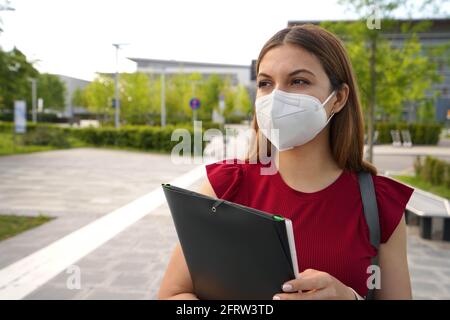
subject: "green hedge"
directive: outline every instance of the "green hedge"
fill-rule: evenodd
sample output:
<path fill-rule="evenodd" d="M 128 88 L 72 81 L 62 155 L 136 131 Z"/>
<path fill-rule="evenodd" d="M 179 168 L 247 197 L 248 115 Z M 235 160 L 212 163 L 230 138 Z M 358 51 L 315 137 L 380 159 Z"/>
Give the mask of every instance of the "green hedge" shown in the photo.
<path fill-rule="evenodd" d="M 377 143 L 381 144 L 385 144 L 392 143 L 391 133 L 390 135 L 391 130 L 409 130 L 411 137 L 412 143 L 416 145 L 435 145 L 439 142 L 439 138 L 442 128 L 440 124 L 421 124 L 413 123 L 409 124 L 405 123 L 389 123 L 379 122 L 375 124 L 375 128 L 378 132 Z"/>
<path fill-rule="evenodd" d="M 414 163 L 414 167 L 415 171 L 417 177 L 419 177 L 433 185 L 440 186 L 444 186 L 450 189 L 450 163 L 443 160 L 427 156 L 424 161 L 421 157 L 417 157 Z"/>
<path fill-rule="evenodd" d="M 0 120 L 0 132 L 13 133 L 14 123 L 12 122 L 1 122 Z M 27 132 L 30 131 L 32 131 L 36 128 L 36 124 L 28 122 L 27 125 Z"/>
<path fill-rule="evenodd" d="M 179 141 L 171 141 L 172 132 L 176 129 L 186 129 L 191 137 L 191 150 L 193 150 L 194 140 L 194 132 L 191 124 L 183 125 L 167 125 L 166 127 L 148 126 L 125 126 L 119 129 L 113 127 L 91 128 L 68 128 L 62 127 L 52 124 L 39 124 L 27 123 L 27 131 L 23 138 L 24 143 L 30 145 L 52 145 L 58 147 L 70 147 L 70 139 L 76 139 L 92 146 L 112 146 L 145 150 L 150 150 L 166 152 L 170 152 L 174 146 L 181 142 L 181 137 Z M 0 122 L 0 132 L 13 132 L 13 123 L 4 122 Z M 212 127 L 217 127 L 217 125 L 202 125 L 202 132 Z M 207 142 L 203 140 L 203 149 Z"/>
<path fill-rule="evenodd" d="M 172 132 L 177 128 L 189 130 L 188 131 L 191 137 L 191 148 L 193 145 L 193 132 L 192 128 L 188 128 L 169 125 L 165 127 L 129 126 L 118 129 L 112 128 L 94 128 L 72 129 L 72 134 L 76 136 L 79 139 L 91 145 L 98 146 L 113 146 L 146 150 L 154 150 L 170 152 L 174 146 L 178 144 L 181 141 L 171 141 Z"/>
<path fill-rule="evenodd" d="M 23 137 L 23 143 L 26 145 L 52 146 L 59 148 L 68 148 L 72 145 L 69 140 L 70 134 L 65 133 L 62 129 L 57 127 L 51 126 L 41 125 L 43 126 L 34 126 L 32 130 L 28 131 Z"/>
<path fill-rule="evenodd" d="M 58 117 L 58 115 L 54 113 L 39 113 L 38 112 L 37 117 L 38 122 L 49 123 L 65 123 L 69 122 L 69 119 L 65 117 Z M 13 112 L 3 113 L 0 112 L 0 121 L 11 122 L 15 121 L 14 120 L 14 114 Z M 26 115 L 27 121 L 32 121 L 32 114 L 33 113 L 29 112 Z"/>

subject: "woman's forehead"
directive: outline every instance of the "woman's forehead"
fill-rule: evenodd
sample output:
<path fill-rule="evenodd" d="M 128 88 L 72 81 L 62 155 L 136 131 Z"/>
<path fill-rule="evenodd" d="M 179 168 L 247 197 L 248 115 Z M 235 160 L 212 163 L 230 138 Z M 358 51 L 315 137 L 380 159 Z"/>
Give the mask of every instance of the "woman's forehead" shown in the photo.
<path fill-rule="evenodd" d="M 305 69 L 310 70 L 315 74 L 321 73 L 320 70 L 324 71 L 317 57 L 301 47 L 289 44 L 285 44 L 271 49 L 267 52 L 262 59 L 259 66 L 259 73 L 263 73 L 271 75 L 280 74 L 288 74 L 297 69 Z"/>

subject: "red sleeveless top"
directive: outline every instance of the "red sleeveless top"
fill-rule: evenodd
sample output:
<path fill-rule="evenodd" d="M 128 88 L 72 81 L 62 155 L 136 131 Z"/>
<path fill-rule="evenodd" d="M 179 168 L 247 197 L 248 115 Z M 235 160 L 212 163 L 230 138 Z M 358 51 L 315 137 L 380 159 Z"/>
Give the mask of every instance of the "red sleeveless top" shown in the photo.
<path fill-rule="evenodd" d="M 260 175 L 261 164 L 238 163 L 227 160 L 206 165 L 207 176 L 218 198 L 234 202 L 291 219 L 293 224 L 299 271 L 314 269 L 328 273 L 355 290 L 363 297 L 369 292 L 366 283 L 368 277 L 367 268 L 371 263 L 371 258 L 378 252 L 370 243 L 369 230 L 364 215 L 357 174 L 346 170 L 330 185 L 319 191 L 311 193 L 300 192 L 286 184 L 278 171 L 273 175 Z M 403 216 L 406 205 L 414 189 L 383 176 L 373 176 L 379 214 L 381 234 L 381 243 L 387 242 Z"/>

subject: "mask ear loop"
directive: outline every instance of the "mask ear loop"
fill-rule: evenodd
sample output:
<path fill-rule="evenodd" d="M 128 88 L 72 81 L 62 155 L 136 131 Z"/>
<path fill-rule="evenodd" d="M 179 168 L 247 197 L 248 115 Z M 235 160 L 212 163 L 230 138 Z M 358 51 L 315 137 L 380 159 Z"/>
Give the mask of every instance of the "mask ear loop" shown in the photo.
<path fill-rule="evenodd" d="M 323 107 L 325 107 L 325 106 L 328 102 L 333 96 L 336 92 L 334 89 L 333 91 L 326 99 L 322 104 Z"/>
<path fill-rule="evenodd" d="M 335 114 L 334 111 L 330 111 L 332 112 L 330 116 L 326 122 L 325 126 L 326 126 L 334 115 Z"/>
<path fill-rule="evenodd" d="M 332 98 L 335 93 L 335 90 L 333 90 L 333 91 L 327 98 L 322 105 L 325 108 L 326 103 Z M 331 114 L 327 121 L 325 125 L 327 125 L 333 116 L 334 116 L 335 112 L 332 110 L 331 109 Z"/>

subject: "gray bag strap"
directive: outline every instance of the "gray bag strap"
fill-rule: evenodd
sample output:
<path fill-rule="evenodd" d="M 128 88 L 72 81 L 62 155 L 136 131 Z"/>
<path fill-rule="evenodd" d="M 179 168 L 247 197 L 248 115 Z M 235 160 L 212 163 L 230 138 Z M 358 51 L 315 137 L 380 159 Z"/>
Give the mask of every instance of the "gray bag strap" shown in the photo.
<path fill-rule="evenodd" d="M 378 250 L 380 243 L 380 230 L 379 217 L 374 186 L 372 176 L 369 172 L 365 172 L 361 171 L 358 175 L 359 184 L 365 219 L 370 231 L 370 241 L 373 246 Z M 368 293 L 366 297 L 367 300 L 372 300 L 374 296 L 374 289 L 369 289 Z M 378 254 L 372 258 L 372 265 L 378 266 Z"/>

